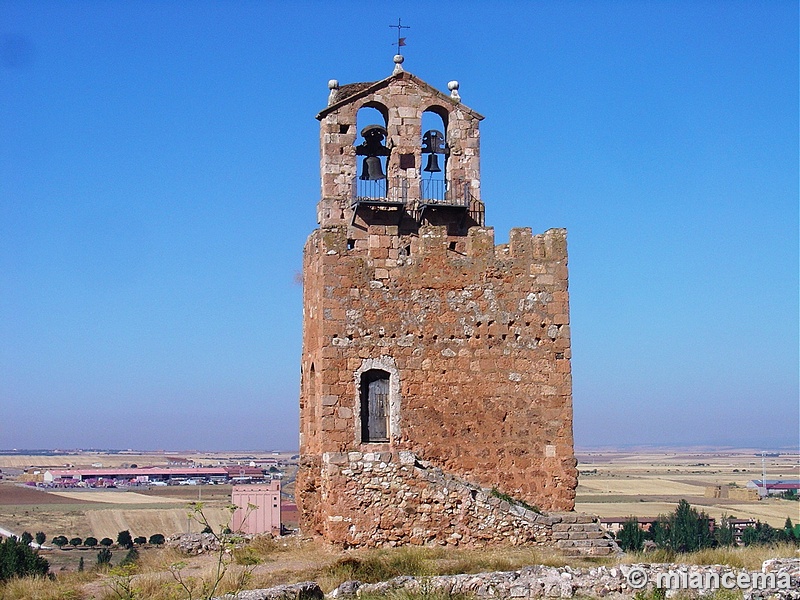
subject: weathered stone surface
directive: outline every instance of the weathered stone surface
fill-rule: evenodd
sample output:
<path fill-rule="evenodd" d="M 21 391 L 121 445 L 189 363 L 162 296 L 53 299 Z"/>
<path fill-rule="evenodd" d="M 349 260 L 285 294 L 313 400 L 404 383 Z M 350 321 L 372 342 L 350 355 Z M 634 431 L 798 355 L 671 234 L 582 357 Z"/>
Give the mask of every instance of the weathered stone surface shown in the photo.
<path fill-rule="evenodd" d="M 572 393 L 566 231 L 556 228 L 535 236 L 529 227 L 512 229 L 509 244 L 495 246 L 493 229 L 484 225 L 480 190 L 478 114 L 405 72 L 382 81 L 338 89 L 335 102 L 321 112 L 322 196 L 318 209 L 320 228 L 310 235 L 304 250 L 304 321 L 300 409 L 301 457 L 296 493 L 303 531 L 343 545 L 523 543 L 550 538 L 549 523 L 525 512 L 524 507 L 491 497 L 479 508 L 475 495 L 488 488 L 548 511 L 572 511 L 577 480 L 572 433 Z M 402 205 L 354 207 L 358 158 L 355 151 L 357 112 L 366 105 L 383 114 L 387 133 L 387 200 L 402 198 Z M 451 194 L 466 191 L 465 204 L 440 208 L 435 201 L 422 208 L 422 115 L 426 110 L 441 115 L 450 152 L 444 168 Z M 362 435 L 362 374 L 378 370 L 388 375 L 387 441 L 371 442 Z M 473 490 L 446 488 L 450 479 L 475 485 Z M 412 455 L 426 467 L 410 463 Z"/>
<path fill-rule="evenodd" d="M 782 600 L 797 600 L 800 596 L 800 582 L 797 578 L 800 562 L 795 558 L 777 566 L 771 565 L 774 571 L 769 571 L 766 562 L 761 572 L 751 572 L 720 565 L 701 566 L 676 564 L 644 564 L 584 569 L 561 567 L 532 566 L 515 571 L 428 577 L 398 577 L 386 582 L 363 584 L 359 582 L 346 582 L 329 595 L 334 598 L 351 598 L 365 594 L 390 595 L 397 592 L 463 594 L 469 597 L 498 599 L 521 598 L 583 597 L 600 598 L 631 598 L 639 590 L 631 585 L 627 577 L 635 570 L 645 575 L 647 582 L 644 589 L 653 590 L 659 578 L 672 573 L 683 573 L 686 580 L 674 579 L 680 584 L 666 589 L 667 598 L 693 593 L 701 595 L 711 594 L 721 586 L 697 587 L 688 582 L 712 582 L 720 579 L 724 573 L 741 574 L 750 581 L 765 573 L 774 573 L 777 586 L 760 589 L 746 586 L 741 589 L 746 600 L 761 598 L 776 598 Z"/>
<path fill-rule="evenodd" d="M 304 582 L 295 584 L 278 586 L 273 588 L 243 591 L 236 594 L 228 594 L 214 598 L 213 600 L 321 600 L 325 597 L 318 584 L 314 582 Z"/>
<path fill-rule="evenodd" d="M 218 540 L 213 534 L 205 533 L 199 533 L 195 534 L 181 534 L 170 536 L 166 539 L 165 545 L 169 547 L 175 548 L 186 554 L 193 555 L 218 551 L 220 546 Z"/>

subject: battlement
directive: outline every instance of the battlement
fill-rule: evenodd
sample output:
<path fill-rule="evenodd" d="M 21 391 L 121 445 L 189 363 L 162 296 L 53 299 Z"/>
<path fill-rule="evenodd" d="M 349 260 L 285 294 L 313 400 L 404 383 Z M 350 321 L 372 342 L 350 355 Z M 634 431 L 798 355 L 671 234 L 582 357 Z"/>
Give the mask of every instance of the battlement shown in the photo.
<path fill-rule="evenodd" d="M 386 261 L 380 267 L 389 268 L 417 264 L 429 258 L 443 258 L 455 265 L 461 264 L 466 258 L 487 262 L 501 261 L 504 265 L 511 261 L 530 264 L 554 261 L 567 261 L 566 230 L 562 228 L 552 228 L 543 233 L 534 235 L 531 228 L 515 228 L 511 230 L 508 244 L 495 245 L 494 227 L 470 227 L 466 237 L 448 235 L 448 227 L 432 225 L 420 227 L 417 235 L 399 235 L 399 227 L 395 225 L 373 225 L 359 238 L 349 237 L 348 227 L 344 225 L 329 225 L 316 230 L 308 239 L 305 251 L 320 255 L 365 258 L 375 261 Z"/>

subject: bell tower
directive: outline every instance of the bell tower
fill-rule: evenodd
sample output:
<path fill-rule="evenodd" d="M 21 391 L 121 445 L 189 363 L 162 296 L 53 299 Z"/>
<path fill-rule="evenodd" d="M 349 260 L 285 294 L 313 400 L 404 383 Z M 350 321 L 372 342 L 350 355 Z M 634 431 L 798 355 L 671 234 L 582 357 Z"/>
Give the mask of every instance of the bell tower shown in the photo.
<path fill-rule="evenodd" d="M 321 123 L 321 198 L 317 213 L 319 225 L 346 224 L 352 228 L 353 240 L 358 240 L 371 224 L 390 222 L 397 226 L 399 235 L 415 234 L 422 224 L 446 225 L 450 236 L 463 237 L 471 226 L 484 225 L 484 208 L 480 198 L 479 123 L 483 117 L 461 103 L 456 80 L 449 83 L 450 95 L 442 93 L 402 69 L 403 57 L 397 54 L 393 76 L 380 81 L 341 85 L 335 80 L 330 81 L 328 107 L 316 115 Z"/>
<path fill-rule="evenodd" d="M 535 236 L 529 228 L 512 229 L 509 244 L 494 245 L 494 230 L 486 225 L 481 194 L 479 125 L 483 117 L 461 102 L 458 82 L 451 81 L 445 94 L 403 69 L 403 57 L 397 55 L 392 75 L 379 81 L 344 84 L 330 80 L 328 105 L 320 112 L 321 198 L 316 208 L 319 227 L 308 237 L 303 254 L 304 313 L 300 405 L 300 463 L 296 491 L 303 531 L 348 546 L 463 540 L 466 544 L 502 541 L 504 532 L 492 530 L 491 521 L 476 504 L 479 490 L 495 490 L 546 510 L 572 510 L 577 480 L 573 447 L 566 231 L 556 228 Z M 424 499 L 449 494 L 460 484 L 464 500 L 435 507 Z"/>

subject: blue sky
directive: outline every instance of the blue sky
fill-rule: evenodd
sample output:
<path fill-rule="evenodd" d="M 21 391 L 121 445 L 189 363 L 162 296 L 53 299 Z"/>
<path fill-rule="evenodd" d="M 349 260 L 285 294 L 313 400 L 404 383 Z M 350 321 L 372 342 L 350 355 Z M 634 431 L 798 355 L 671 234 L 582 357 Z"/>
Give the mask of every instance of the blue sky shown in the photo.
<path fill-rule="evenodd" d="M 242 2 L 0 2 L 0 448 L 296 449 L 302 290 L 297 281 L 304 239 L 314 228 L 319 189 L 318 111 L 326 105 L 329 78 L 344 83 L 382 79 L 391 73 L 396 18 L 408 25 L 405 68 L 440 89 L 457 78 L 463 102 L 482 114 L 482 194 L 499 243 L 517 226 L 569 229 L 576 445 L 717 445 L 798 447 L 798 2 L 789 2 Z"/>

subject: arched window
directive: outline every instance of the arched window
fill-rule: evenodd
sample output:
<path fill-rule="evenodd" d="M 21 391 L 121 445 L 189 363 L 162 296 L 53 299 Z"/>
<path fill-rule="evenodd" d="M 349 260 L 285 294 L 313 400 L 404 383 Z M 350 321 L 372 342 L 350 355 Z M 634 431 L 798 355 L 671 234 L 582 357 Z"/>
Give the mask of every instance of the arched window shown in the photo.
<path fill-rule="evenodd" d="M 449 151 L 446 140 L 447 122 L 447 113 L 439 106 L 431 106 L 422 113 L 422 136 L 421 151 L 422 155 L 421 172 L 422 187 L 420 196 L 424 200 L 442 201 L 445 199 L 447 175 L 447 162 Z"/>
<path fill-rule="evenodd" d="M 390 152 L 386 145 L 387 131 L 386 127 L 388 111 L 382 105 L 375 103 L 368 103 L 357 111 L 357 136 L 355 142 L 356 154 L 360 159 L 357 168 L 357 186 L 356 197 L 368 199 L 386 198 L 387 192 L 386 178 L 388 157 Z"/>
<path fill-rule="evenodd" d="M 361 374 L 361 382 L 360 414 L 361 420 L 361 443 L 389 442 L 389 419 L 390 373 L 379 369 L 370 369 Z"/>

